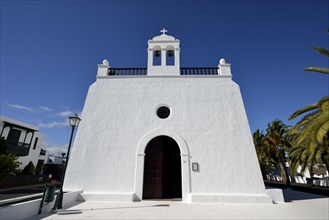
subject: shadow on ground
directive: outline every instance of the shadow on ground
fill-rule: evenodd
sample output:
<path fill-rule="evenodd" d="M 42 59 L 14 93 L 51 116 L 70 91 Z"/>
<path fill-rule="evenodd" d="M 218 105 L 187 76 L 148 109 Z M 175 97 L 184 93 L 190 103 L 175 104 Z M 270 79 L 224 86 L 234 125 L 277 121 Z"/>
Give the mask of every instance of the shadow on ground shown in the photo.
<path fill-rule="evenodd" d="M 283 194 L 284 196 L 285 202 L 290 202 L 298 200 L 316 199 L 328 198 L 328 196 L 324 196 L 315 194 L 307 193 L 302 192 L 293 190 L 288 188 L 289 189 L 282 189 Z"/>
<path fill-rule="evenodd" d="M 51 211 L 51 212 L 41 214 L 41 215 L 34 216 L 33 218 L 30 218 L 30 220 L 40 220 L 48 217 L 52 215 L 63 215 L 61 216 L 78 215 L 84 213 L 82 212 L 93 211 L 111 210 L 118 209 L 134 209 L 145 208 L 164 207 L 168 207 L 171 205 L 167 204 L 155 204 L 157 205 L 138 206 L 129 206 L 119 207 L 103 208 L 99 208 L 81 209 L 76 209 Z"/>

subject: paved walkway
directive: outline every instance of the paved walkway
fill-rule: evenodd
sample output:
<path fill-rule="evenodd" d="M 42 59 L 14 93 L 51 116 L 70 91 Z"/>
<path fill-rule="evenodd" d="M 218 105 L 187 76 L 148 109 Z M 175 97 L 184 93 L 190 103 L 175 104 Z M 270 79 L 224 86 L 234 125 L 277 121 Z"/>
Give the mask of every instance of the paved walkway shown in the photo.
<path fill-rule="evenodd" d="M 177 201 L 146 201 L 131 203 L 95 202 L 85 202 L 72 207 L 68 209 L 34 217 L 33 220 L 46 219 L 50 220 L 69 219 L 286 219 L 320 219 L 322 220 L 329 219 L 329 198 L 327 197 L 311 194 L 298 192 L 290 190 L 284 190 L 284 194 L 286 203 L 278 204 L 192 204 L 184 203 Z"/>

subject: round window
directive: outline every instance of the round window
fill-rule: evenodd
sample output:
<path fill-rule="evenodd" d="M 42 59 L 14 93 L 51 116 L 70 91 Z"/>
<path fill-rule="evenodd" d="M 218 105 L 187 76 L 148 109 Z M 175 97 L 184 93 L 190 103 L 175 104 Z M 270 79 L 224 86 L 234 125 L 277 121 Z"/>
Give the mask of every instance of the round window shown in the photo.
<path fill-rule="evenodd" d="M 169 108 L 165 106 L 162 106 L 158 108 L 157 112 L 157 116 L 162 119 L 164 119 L 168 117 L 169 117 L 170 113 L 170 109 Z"/>

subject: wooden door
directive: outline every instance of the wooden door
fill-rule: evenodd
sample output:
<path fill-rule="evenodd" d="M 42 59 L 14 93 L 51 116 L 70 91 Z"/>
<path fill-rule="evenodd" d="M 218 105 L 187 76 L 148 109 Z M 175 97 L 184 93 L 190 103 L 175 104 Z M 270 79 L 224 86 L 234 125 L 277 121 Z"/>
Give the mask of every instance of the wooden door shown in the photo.
<path fill-rule="evenodd" d="M 150 141 L 145 150 L 144 171 L 143 199 L 163 199 L 182 198 L 181 172 L 181 160 L 179 147 L 177 143 L 172 138 L 165 136 L 158 136 Z"/>
<path fill-rule="evenodd" d="M 144 199 L 161 199 L 162 197 L 162 188 L 163 166 L 163 146 L 160 139 L 153 139 L 148 145 L 145 151 L 144 174 L 143 198 Z"/>

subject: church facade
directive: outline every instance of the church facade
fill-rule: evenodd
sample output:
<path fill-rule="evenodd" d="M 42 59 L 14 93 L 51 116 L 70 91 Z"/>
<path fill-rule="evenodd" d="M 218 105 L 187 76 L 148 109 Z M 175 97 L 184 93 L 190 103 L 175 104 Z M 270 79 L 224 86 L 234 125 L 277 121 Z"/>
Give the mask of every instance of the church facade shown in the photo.
<path fill-rule="evenodd" d="M 246 203 L 272 203 L 272 199 L 266 193 L 239 87 L 232 79 L 230 65 L 222 58 L 217 68 L 180 68 L 180 41 L 169 35 L 163 29 L 161 34 L 148 41 L 148 68 L 111 68 L 107 60 L 98 65 L 97 79 L 89 88 L 82 114 L 82 118 L 71 153 L 64 184 L 64 190 L 83 190 L 82 196 L 85 200 L 108 201 L 139 201 L 149 199 L 180 199 L 185 202 Z"/>

